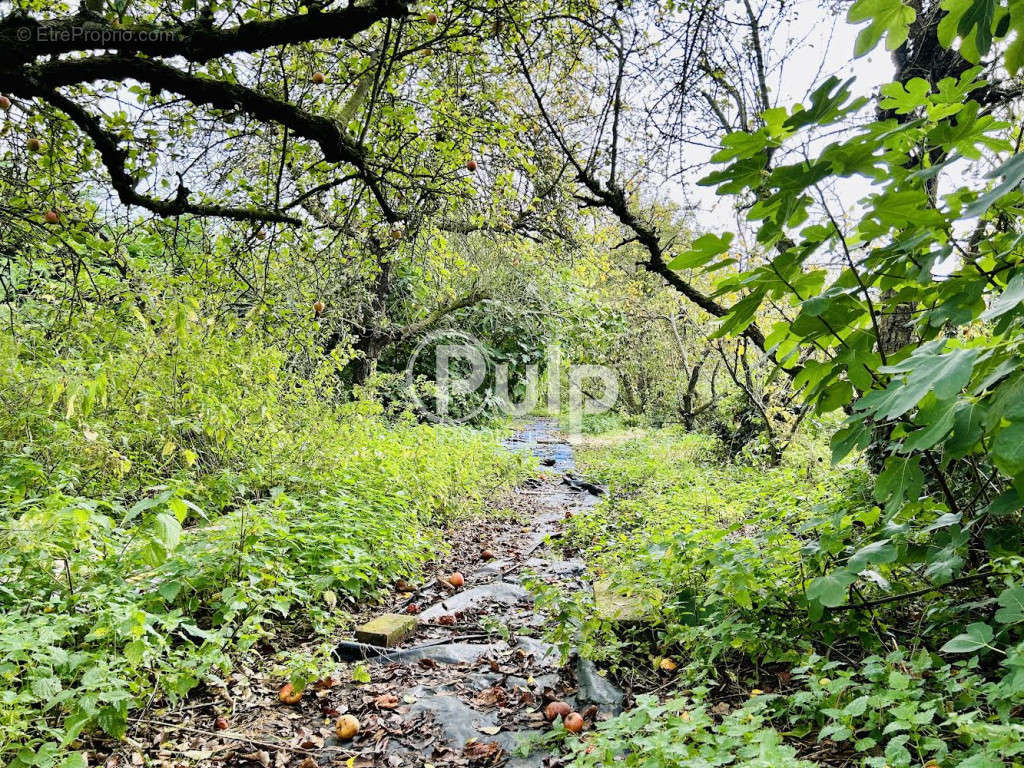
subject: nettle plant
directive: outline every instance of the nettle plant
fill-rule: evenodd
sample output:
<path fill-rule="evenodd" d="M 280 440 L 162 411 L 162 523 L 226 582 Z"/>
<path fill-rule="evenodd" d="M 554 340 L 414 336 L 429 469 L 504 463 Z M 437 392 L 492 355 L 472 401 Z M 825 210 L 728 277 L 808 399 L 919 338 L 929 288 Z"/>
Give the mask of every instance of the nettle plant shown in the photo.
<path fill-rule="evenodd" d="M 813 619 L 829 611 L 919 609 L 919 598 L 943 592 L 959 599 L 931 602 L 914 633 L 947 641 L 951 619 L 966 629 L 942 648 L 947 653 L 988 653 L 1007 667 L 1004 695 L 1024 692 L 1023 591 L 1020 583 L 1021 509 L 1024 504 L 1024 272 L 1021 215 L 1024 168 L 1020 128 L 997 115 L 991 94 L 1001 93 L 1000 110 L 1011 113 L 1010 87 L 984 78 L 982 64 L 1002 44 L 1002 66 L 1014 76 L 1020 67 L 1024 34 L 1019 13 L 991 0 L 947 0 L 934 51 L 962 62 L 955 73 L 934 83 L 915 77 L 883 86 L 872 116 L 846 83 L 831 78 L 812 93 L 809 105 L 766 111 L 759 130 L 728 134 L 714 160 L 723 166 L 701 180 L 746 209 L 764 259 L 747 271 L 726 273 L 717 283 L 717 296 L 740 296 L 719 326 L 719 335 L 740 334 L 764 306 L 784 311 L 766 339 L 780 369 L 820 413 L 841 410 L 847 417 L 831 440 L 834 463 L 863 448 L 878 471 L 874 487 L 875 509 L 822 517 L 814 524 L 817 542 L 804 550 L 812 568 L 805 595 Z M 916 12 L 898 0 L 859 0 L 850 10 L 851 21 L 869 21 L 858 39 L 858 54 L 871 50 L 885 33 L 890 50 L 902 46 Z M 731 234 L 703 236 L 669 266 L 713 273 L 730 264 Z M 871 181 L 872 191 L 852 210 L 838 210 L 829 190 L 854 176 Z M 816 136 L 841 136 L 827 144 Z"/>

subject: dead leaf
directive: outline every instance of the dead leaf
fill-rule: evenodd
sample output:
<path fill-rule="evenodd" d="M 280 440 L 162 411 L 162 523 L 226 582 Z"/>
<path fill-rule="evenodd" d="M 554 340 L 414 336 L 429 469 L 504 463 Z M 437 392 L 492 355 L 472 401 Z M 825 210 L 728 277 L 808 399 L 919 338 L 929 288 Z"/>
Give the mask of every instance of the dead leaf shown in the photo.
<path fill-rule="evenodd" d="M 498 706 L 505 706 L 509 701 L 508 693 L 500 686 L 494 686 L 480 692 L 473 700 L 473 703 L 479 706 L 493 707 Z"/>
<path fill-rule="evenodd" d="M 473 741 L 466 744 L 463 750 L 463 756 L 471 762 L 496 764 L 500 760 L 503 750 L 499 744 L 492 742 L 485 742 Z"/>
<path fill-rule="evenodd" d="M 265 768 L 269 768 L 271 762 L 269 753 L 264 750 L 260 750 L 255 752 L 242 755 L 243 759 L 259 762 Z"/>
<path fill-rule="evenodd" d="M 380 709 L 394 709 L 399 706 L 399 701 L 398 697 L 392 694 L 384 694 L 374 698 L 374 705 Z"/>

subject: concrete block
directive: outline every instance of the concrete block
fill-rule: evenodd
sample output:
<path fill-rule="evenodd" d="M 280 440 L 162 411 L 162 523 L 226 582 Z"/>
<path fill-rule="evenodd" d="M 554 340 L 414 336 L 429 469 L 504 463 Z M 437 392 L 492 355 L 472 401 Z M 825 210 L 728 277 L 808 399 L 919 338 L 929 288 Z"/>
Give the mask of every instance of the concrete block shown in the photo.
<path fill-rule="evenodd" d="M 384 614 L 358 627 L 355 631 L 355 637 L 359 642 L 384 647 L 392 647 L 413 632 L 417 625 L 417 620 L 414 616 L 395 614 Z"/>

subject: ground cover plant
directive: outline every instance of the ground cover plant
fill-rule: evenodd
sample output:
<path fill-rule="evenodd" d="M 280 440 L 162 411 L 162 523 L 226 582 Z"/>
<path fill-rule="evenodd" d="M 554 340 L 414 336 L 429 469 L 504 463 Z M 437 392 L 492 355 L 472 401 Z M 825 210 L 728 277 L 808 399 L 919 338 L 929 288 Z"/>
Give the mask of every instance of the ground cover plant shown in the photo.
<path fill-rule="evenodd" d="M 73 357 L 30 331 L 3 344 L 0 491 L 3 527 L 0 555 L 0 673 L 4 682 L 0 753 L 9 765 L 83 764 L 81 753 L 66 750 L 97 727 L 114 739 L 124 736 L 131 712 L 155 695 L 173 702 L 226 676 L 248 648 L 284 646 L 291 638 L 325 637 L 345 625 L 356 601 L 372 599 L 399 578 L 416 579 L 423 564 L 444 547 L 444 530 L 522 472 L 523 461 L 499 450 L 496 433 L 405 423 L 384 423 L 372 401 L 339 408 L 326 404 L 310 382 L 284 369 L 282 356 L 234 334 L 211 330 L 195 312 L 179 308 L 150 324 L 139 319 L 101 342 L 100 327 L 80 328 L 90 345 Z"/>
<path fill-rule="evenodd" d="M 992 637 L 975 625 L 953 640 L 943 630 L 951 615 L 975 607 L 969 592 L 947 597 L 936 587 L 908 605 L 898 600 L 874 611 L 868 626 L 850 611 L 816 612 L 810 587 L 829 566 L 820 556 L 820 531 L 870 525 L 869 471 L 857 462 L 834 469 L 819 461 L 826 446 L 809 441 L 780 466 L 766 467 L 755 459 L 723 465 L 717 439 L 667 428 L 637 437 L 614 432 L 592 438 L 581 454 L 585 471 L 609 484 L 609 495 L 591 512 L 573 517 L 566 546 L 583 550 L 593 579 L 608 579 L 619 593 L 640 597 L 648 615 L 640 628 L 598 618 L 587 595 L 568 595 L 536 583 L 543 607 L 559 620 L 550 637 L 578 645 L 582 652 L 601 659 L 637 690 L 636 706 L 575 745 L 575 765 L 617 764 L 627 753 L 626 764 L 665 765 L 738 759 L 760 765 L 853 764 L 872 766 L 951 765 L 980 766 L 1015 764 L 1022 751 L 1015 669 L 991 649 Z M 869 561 L 875 579 L 886 579 L 894 565 Z M 1014 620 L 1003 600 L 989 603 L 1000 619 Z M 858 556 L 870 559 L 871 547 Z"/>
<path fill-rule="evenodd" d="M 417 578 L 461 525 L 526 476 L 525 463 L 500 447 L 511 417 L 505 396 L 584 432 L 576 489 L 608 488 L 598 506 L 559 517 L 562 554 L 584 557 L 589 581 L 604 581 L 648 608 L 639 628 L 597 619 L 587 587 L 568 597 L 551 573 L 530 583 L 565 659 L 580 654 L 632 689 L 623 716 L 544 723 L 545 745 L 582 765 L 608 763 L 922 766 L 1019 766 L 1024 688 L 1024 265 L 1022 261 L 1024 16 L 1010 0 L 729 1 L 295 0 L 17 0 L 0 5 L 0 759 L 18 766 L 78 765 L 125 750 L 134 712 L 154 702 L 199 708 L 213 685 L 255 652 L 281 651 L 296 688 L 317 673 L 309 642 L 328 648 L 357 612 Z M 599 389 L 577 366 L 605 366 L 618 384 L 614 407 L 603 414 L 571 410 Z M 485 362 L 477 382 L 453 393 L 450 377 L 472 366 L 437 357 L 457 337 Z M 561 468 L 532 479 L 551 493 Z"/>

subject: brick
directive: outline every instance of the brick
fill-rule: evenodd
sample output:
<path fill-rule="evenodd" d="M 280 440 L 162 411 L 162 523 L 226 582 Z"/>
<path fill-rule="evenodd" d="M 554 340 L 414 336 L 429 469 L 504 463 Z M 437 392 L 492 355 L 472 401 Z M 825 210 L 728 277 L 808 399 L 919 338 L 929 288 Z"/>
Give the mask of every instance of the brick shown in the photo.
<path fill-rule="evenodd" d="M 414 616 L 395 614 L 383 614 L 355 629 L 355 637 L 359 642 L 384 647 L 392 647 L 414 631 L 417 625 L 417 620 Z"/>

